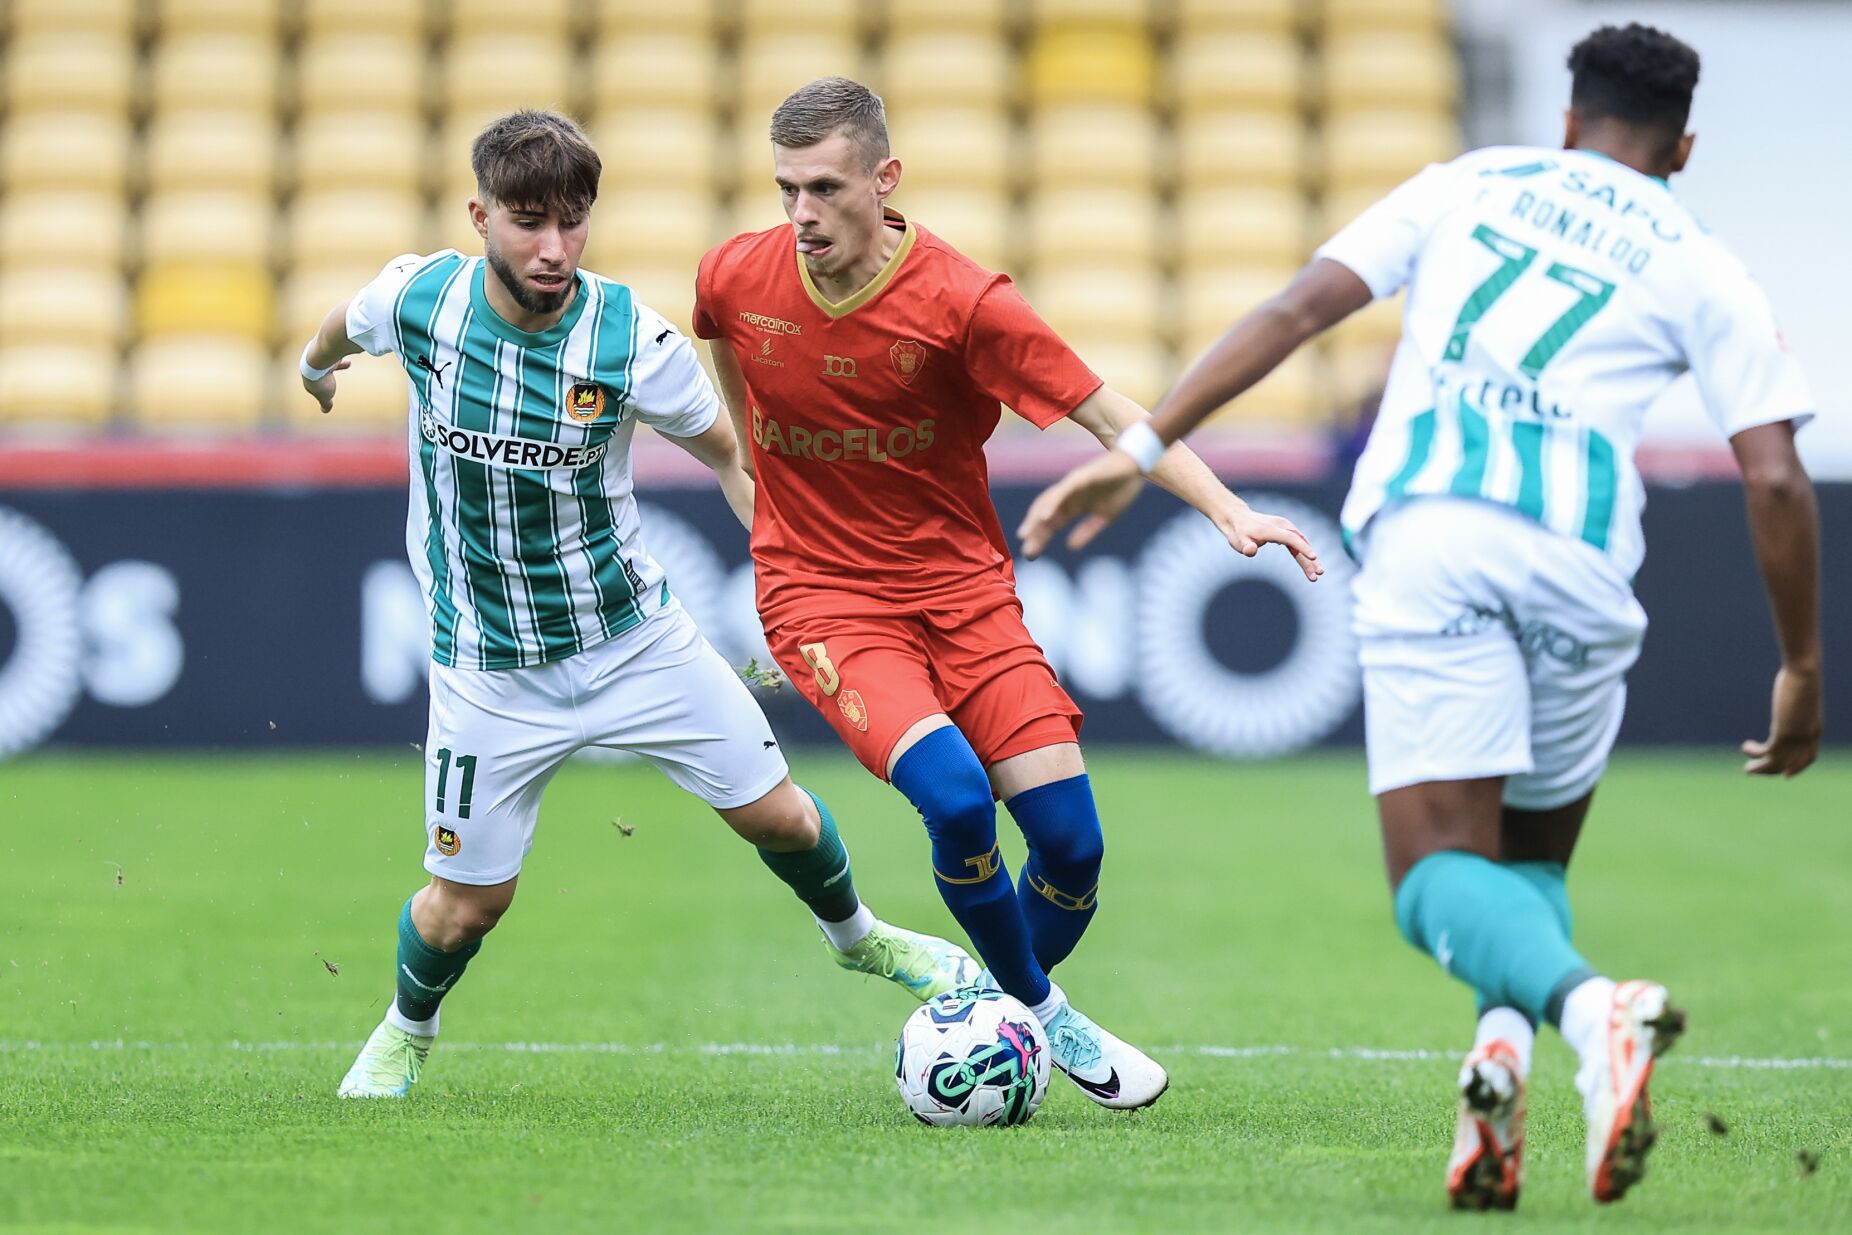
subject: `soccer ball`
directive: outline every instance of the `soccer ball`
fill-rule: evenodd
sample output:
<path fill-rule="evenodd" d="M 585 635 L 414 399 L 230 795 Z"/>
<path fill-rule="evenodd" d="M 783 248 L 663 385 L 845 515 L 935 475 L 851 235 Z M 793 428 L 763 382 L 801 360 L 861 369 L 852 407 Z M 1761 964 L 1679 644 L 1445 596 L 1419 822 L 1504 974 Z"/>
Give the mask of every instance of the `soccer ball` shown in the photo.
<path fill-rule="evenodd" d="M 1043 1028 L 1025 1005 L 1000 991 L 967 989 L 944 994 L 916 1008 L 903 1027 L 897 1049 L 896 1078 L 901 1096 L 916 1119 L 933 1126 L 1021 1125 L 1030 1119 L 1044 1098 L 1050 1075 L 1050 1060 Z"/>

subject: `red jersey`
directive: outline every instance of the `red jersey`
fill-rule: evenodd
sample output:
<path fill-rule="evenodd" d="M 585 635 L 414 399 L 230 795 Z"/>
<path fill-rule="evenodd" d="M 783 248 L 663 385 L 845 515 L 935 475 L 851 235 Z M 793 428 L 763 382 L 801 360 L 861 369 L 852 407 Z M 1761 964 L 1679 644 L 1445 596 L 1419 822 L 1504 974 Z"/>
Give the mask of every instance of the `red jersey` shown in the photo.
<path fill-rule="evenodd" d="M 693 326 L 698 337 L 727 341 L 746 380 L 757 495 L 752 538 L 760 616 L 769 626 L 804 611 L 839 614 L 976 607 L 1009 598 L 1015 584 L 1010 554 L 990 496 L 984 448 L 1005 403 L 1041 429 L 1057 422 L 1097 389 L 1102 382 L 1023 299 L 1008 277 L 985 270 L 924 229 L 889 211 L 888 225 L 903 231 L 899 247 L 875 279 L 848 300 L 831 303 L 813 285 L 788 225 L 736 237 L 710 251 L 700 264 Z"/>

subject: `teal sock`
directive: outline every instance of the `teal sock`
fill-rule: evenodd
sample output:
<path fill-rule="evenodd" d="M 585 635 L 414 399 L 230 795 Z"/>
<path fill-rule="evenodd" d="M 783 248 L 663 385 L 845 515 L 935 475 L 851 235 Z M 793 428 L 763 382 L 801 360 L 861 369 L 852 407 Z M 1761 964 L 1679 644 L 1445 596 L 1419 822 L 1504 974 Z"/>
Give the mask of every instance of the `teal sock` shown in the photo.
<path fill-rule="evenodd" d="M 1506 866 L 1467 852 L 1443 851 L 1425 857 L 1406 873 L 1394 901 L 1397 924 L 1408 941 L 1437 959 L 1446 971 L 1475 989 L 1487 1006 L 1513 1006 L 1535 1021 L 1556 1021 L 1552 1013 L 1560 1014 L 1561 996 L 1593 972 L 1571 945 L 1548 898 L 1531 880 Z"/>
<path fill-rule="evenodd" d="M 399 916 L 397 959 L 397 1006 L 400 1014 L 412 1021 L 425 1021 L 430 1019 L 481 946 L 479 939 L 447 954 L 432 948 L 420 935 L 412 919 L 410 897 Z"/>
<path fill-rule="evenodd" d="M 1573 939 L 1573 919 L 1566 887 L 1566 868 L 1563 863 L 1548 861 L 1500 862 L 1504 867 L 1523 877 L 1542 893 L 1556 917 L 1565 939 Z M 1479 999 L 1478 1013 L 1482 1016 L 1492 1006 L 1482 994 Z"/>
<path fill-rule="evenodd" d="M 774 852 L 759 847 L 758 852 L 765 865 L 794 891 L 819 919 L 828 922 L 846 921 L 855 914 L 861 903 L 853 885 L 850 860 L 831 813 L 819 796 L 805 789 L 818 810 L 821 821 L 819 840 L 812 849 L 799 852 Z"/>

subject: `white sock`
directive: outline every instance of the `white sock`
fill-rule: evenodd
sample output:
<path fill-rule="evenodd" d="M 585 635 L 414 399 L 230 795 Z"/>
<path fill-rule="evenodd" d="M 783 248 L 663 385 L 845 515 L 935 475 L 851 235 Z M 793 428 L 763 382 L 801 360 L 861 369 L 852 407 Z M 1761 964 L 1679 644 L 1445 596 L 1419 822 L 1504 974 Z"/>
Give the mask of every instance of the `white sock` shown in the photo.
<path fill-rule="evenodd" d="M 408 1018 L 400 1011 L 394 998 L 390 1003 L 385 1018 L 387 1023 L 405 1032 L 422 1037 L 435 1037 L 438 1031 L 441 1008 L 434 1011 L 429 1019 L 422 1021 L 415 1021 Z"/>
<path fill-rule="evenodd" d="M 1559 1026 L 1562 1036 L 1585 1064 L 1597 1053 L 1605 1049 L 1605 1035 L 1614 992 L 1617 984 L 1611 979 L 1597 976 L 1588 979 L 1573 989 L 1564 1001 Z"/>
<path fill-rule="evenodd" d="M 838 922 L 831 922 L 813 917 L 834 948 L 845 953 L 865 938 L 874 927 L 876 918 L 865 904 L 859 904 L 855 912 L 848 919 Z"/>
<path fill-rule="evenodd" d="M 1475 1050 L 1496 1041 L 1503 1041 L 1512 1047 L 1517 1057 L 1520 1078 L 1528 1077 L 1531 1067 L 1536 1030 L 1523 1015 L 1515 1009 L 1502 1006 L 1488 1009 L 1479 1019 L 1474 1042 Z"/>
<path fill-rule="evenodd" d="M 1049 983 L 1049 993 L 1045 999 L 1029 1009 L 1045 1028 L 1051 1019 L 1067 1001 L 1065 994 L 1051 979 Z"/>

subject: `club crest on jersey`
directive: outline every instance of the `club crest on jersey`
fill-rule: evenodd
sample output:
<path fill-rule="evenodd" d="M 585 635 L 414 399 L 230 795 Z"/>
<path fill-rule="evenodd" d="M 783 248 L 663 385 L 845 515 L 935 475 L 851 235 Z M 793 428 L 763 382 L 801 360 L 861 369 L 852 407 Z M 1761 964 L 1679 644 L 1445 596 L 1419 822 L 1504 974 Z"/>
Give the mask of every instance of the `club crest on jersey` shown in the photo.
<path fill-rule="evenodd" d="M 868 713 L 863 700 L 858 691 L 851 689 L 840 692 L 838 696 L 839 707 L 846 720 L 860 731 L 866 732 L 868 728 Z"/>
<path fill-rule="evenodd" d="M 926 351 L 919 342 L 911 340 L 901 340 L 894 343 L 889 350 L 891 359 L 895 369 L 903 384 L 910 385 L 924 366 L 926 359 Z"/>
<path fill-rule="evenodd" d="M 601 385 L 590 382 L 578 382 L 569 389 L 565 408 L 573 421 L 580 423 L 588 423 L 597 419 L 605 407 L 605 392 Z"/>
<path fill-rule="evenodd" d="M 436 826 L 433 831 L 434 845 L 443 856 L 454 856 L 460 851 L 461 845 L 460 837 L 455 831 L 441 826 Z"/>

